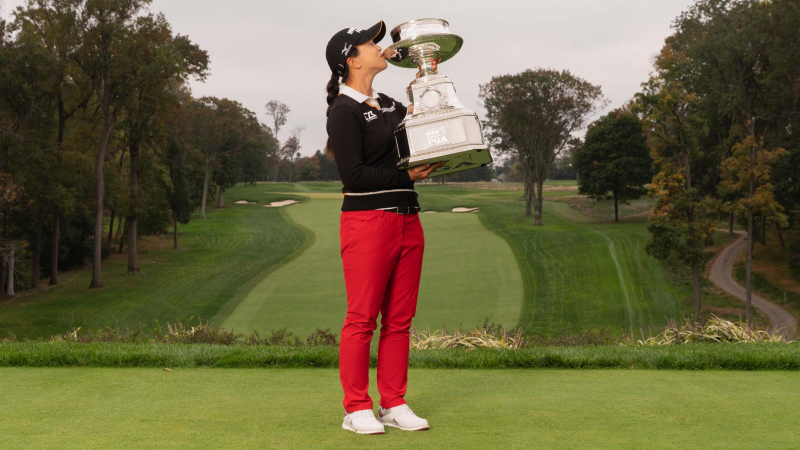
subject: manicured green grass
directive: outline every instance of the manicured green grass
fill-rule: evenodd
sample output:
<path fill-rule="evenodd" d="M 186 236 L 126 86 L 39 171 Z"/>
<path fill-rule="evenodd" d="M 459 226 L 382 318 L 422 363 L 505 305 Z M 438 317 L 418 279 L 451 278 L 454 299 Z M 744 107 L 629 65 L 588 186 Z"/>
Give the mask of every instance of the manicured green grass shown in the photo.
<path fill-rule="evenodd" d="M 749 343 L 745 344 L 703 343 L 658 346 L 622 345 L 533 346 L 515 350 L 507 349 L 478 348 L 468 351 L 463 348 L 443 349 L 410 350 L 409 366 L 419 368 L 495 369 L 518 368 L 646 369 L 731 370 L 800 370 L 800 344 L 794 342 L 789 344 L 775 343 Z M 61 366 L 100 367 L 205 367 L 228 368 L 278 367 L 339 367 L 338 346 L 232 345 L 142 343 L 136 344 L 106 343 L 35 342 L 0 343 L 0 366 L 21 366 L 38 367 Z M 377 367 L 377 349 L 371 350 L 371 367 Z"/>
<path fill-rule="evenodd" d="M 162 248 L 141 251 L 142 274 L 127 275 L 125 255 L 104 262 L 104 290 L 89 290 L 90 271 L 65 274 L 62 286 L 30 294 L 0 305 L 0 329 L 15 332 L 19 338 L 45 337 L 81 326 L 94 328 L 104 325 L 164 322 L 195 315 L 243 333 L 285 328 L 303 338 L 316 327 L 329 328 L 338 335 L 347 310 L 338 235 L 341 194 L 340 183 L 283 183 L 233 187 L 226 192 L 227 210 L 208 209 L 208 219 L 180 227 L 182 250 L 171 251 L 169 236 L 146 239 L 164 243 Z M 533 217 L 525 217 L 521 191 L 485 190 L 427 184 L 418 184 L 423 211 L 434 210 L 443 212 L 421 216 L 426 234 L 426 248 L 415 327 L 473 327 L 486 319 L 539 334 L 574 332 L 608 325 L 617 335 L 621 328 L 659 328 L 665 324 L 664 317 L 679 318 L 686 309 L 680 289 L 671 286 L 661 263 L 643 253 L 648 235 L 644 218 L 624 219 L 618 224 L 594 220 L 561 202 L 545 201 L 544 226 L 533 226 Z M 281 208 L 233 204 L 241 198 L 261 203 L 289 198 L 301 199 L 304 203 Z M 460 214 L 445 212 L 456 206 L 478 206 L 480 212 Z M 546 198 L 555 198 L 570 191 L 545 191 Z"/>
<path fill-rule="evenodd" d="M 226 194 L 228 209 L 218 210 L 211 206 L 207 210 L 207 221 L 200 220 L 197 212 L 189 224 L 179 226 L 179 250 L 173 250 L 171 234 L 147 239 L 155 249 L 147 250 L 148 245 L 141 244 L 140 260 L 141 274 L 127 274 L 127 255 L 119 255 L 103 262 L 103 289 L 88 289 L 91 279 L 91 268 L 62 274 L 60 286 L 50 287 L 45 283 L 38 291 L 21 295 L 17 298 L 0 304 L 0 329 L 4 337 L 7 332 L 13 332 L 20 338 L 49 337 L 78 327 L 93 328 L 116 323 L 136 325 L 141 322 L 151 326 L 156 318 L 162 323 L 199 315 L 203 319 L 209 319 L 221 310 L 232 309 L 264 276 L 284 262 L 304 243 L 305 235 L 302 230 L 287 223 L 281 209 L 252 205 L 248 209 L 232 202 L 243 199 L 267 202 L 286 199 L 286 195 L 276 196 L 261 188 L 243 187 Z"/>
<path fill-rule="evenodd" d="M 486 229 L 476 214 L 420 214 L 426 243 L 417 309 L 412 325 L 421 329 L 428 325 L 432 328 L 481 325 L 487 316 L 498 323 L 515 324 L 522 308 L 523 292 L 520 272 L 513 254 L 507 243 Z M 252 289 L 246 297 L 222 324 L 225 328 L 247 333 L 257 330 L 263 335 L 270 330 L 284 327 L 304 338 L 317 327 L 330 329 L 339 335 L 347 309 L 347 302 L 340 250 L 339 222 L 341 213 L 341 198 L 310 197 L 308 203 L 286 207 L 286 214 L 293 223 L 307 230 L 310 244 L 298 258 L 276 270 Z M 376 331 L 381 330 L 379 318 Z M 377 346 L 377 338 L 371 344 Z"/>
<path fill-rule="evenodd" d="M 337 369 L 172 369 L 58 368 L 1 368 L 0 373 L 3 407 L 0 411 L 0 432 L 4 448 L 328 448 L 426 448 L 449 449 L 525 448 L 560 449 L 591 448 L 770 448 L 797 448 L 800 443 L 800 416 L 791 413 L 800 399 L 800 377 L 791 372 L 585 370 L 490 370 L 410 369 L 406 400 L 416 413 L 430 422 L 430 430 L 412 433 L 388 427 L 385 435 L 371 436 L 359 435 L 342 429 L 342 392 Z M 376 411 L 380 398 L 376 388 L 376 369 L 370 369 L 370 393 Z"/>
<path fill-rule="evenodd" d="M 556 333 L 566 329 L 572 332 L 600 326 L 610 326 L 618 333 L 621 328 L 658 327 L 665 323 L 664 317 L 680 318 L 681 306 L 670 285 L 661 264 L 643 251 L 648 235 L 645 219 L 625 220 L 615 224 L 592 221 L 563 202 L 544 201 L 543 226 L 536 226 L 532 217 L 524 217 L 524 202 L 518 200 L 520 193 L 513 191 L 493 191 L 480 197 L 471 196 L 469 206 L 480 206 L 480 218 L 486 227 L 505 239 L 513 249 L 522 274 L 525 291 L 524 307 L 518 324 L 526 330 L 539 334 Z M 433 186 L 421 188 L 423 207 L 442 209 L 461 205 L 466 190 Z"/>

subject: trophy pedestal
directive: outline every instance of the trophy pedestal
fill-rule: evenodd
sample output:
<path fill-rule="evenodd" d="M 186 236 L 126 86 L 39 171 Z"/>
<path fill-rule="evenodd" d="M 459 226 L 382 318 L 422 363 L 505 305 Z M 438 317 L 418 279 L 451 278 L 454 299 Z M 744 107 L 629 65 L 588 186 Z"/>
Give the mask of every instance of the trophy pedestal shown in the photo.
<path fill-rule="evenodd" d="M 394 132 L 400 159 L 398 169 L 404 170 L 418 165 L 446 161 L 444 166 L 432 172 L 428 178 L 479 167 L 493 161 L 484 141 L 479 120 L 476 114 L 462 105 L 457 99 L 453 85 L 448 77 L 441 75 L 434 75 L 417 79 L 407 88 L 408 100 L 414 104 L 414 114 L 407 115 Z"/>
<path fill-rule="evenodd" d="M 409 103 L 414 105 L 413 114 L 407 114 L 394 133 L 400 160 L 397 166 L 400 171 L 423 164 L 446 161 L 445 165 L 430 173 L 428 178 L 480 167 L 493 161 L 490 152 L 484 142 L 480 122 L 476 114 L 459 102 L 453 83 L 449 77 L 437 74 L 430 66 L 430 58 L 443 62 L 455 55 L 460 50 L 463 40 L 459 37 L 449 33 L 448 22 L 438 19 L 422 19 L 401 24 L 391 32 L 394 43 L 390 46 L 397 51 L 397 57 L 389 61 L 401 67 L 417 67 L 422 75 L 410 84 L 406 91 Z"/>

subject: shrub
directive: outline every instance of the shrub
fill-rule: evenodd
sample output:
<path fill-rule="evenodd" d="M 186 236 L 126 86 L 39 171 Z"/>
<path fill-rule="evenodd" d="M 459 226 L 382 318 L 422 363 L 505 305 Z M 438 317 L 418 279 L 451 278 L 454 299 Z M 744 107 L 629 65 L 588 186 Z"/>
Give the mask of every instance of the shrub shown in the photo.
<path fill-rule="evenodd" d="M 662 345 L 698 342 L 723 342 L 736 343 L 759 342 L 779 342 L 786 343 L 794 341 L 787 341 L 781 333 L 782 329 L 771 332 L 767 330 L 760 330 L 741 321 L 733 322 L 723 319 L 711 314 L 711 318 L 704 324 L 688 321 L 678 328 L 674 320 L 669 321 L 669 325 L 665 331 L 658 335 L 636 341 L 640 345 Z"/>

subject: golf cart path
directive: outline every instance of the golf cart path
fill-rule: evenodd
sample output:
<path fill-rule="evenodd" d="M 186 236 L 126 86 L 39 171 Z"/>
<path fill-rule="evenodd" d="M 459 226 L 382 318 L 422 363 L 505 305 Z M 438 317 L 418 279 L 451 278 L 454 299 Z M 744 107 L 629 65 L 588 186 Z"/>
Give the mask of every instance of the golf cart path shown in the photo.
<path fill-rule="evenodd" d="M 732 275 L 734 263 L 741 251 L 746 250 L 747 236 L 744 231 L 736 230 L 735 233 L 739 235 L 738 239 L 724 248 L 711 266 L 709 279 L 717 286 L 729 294 L 746 302 L 746 289 L 736 282 Z M 796 317 L 781 306 L 752 292 L 751 297 L 752 306 L 757 308 L 769 317 L 771 323 L 770 330 L 774 331 L 784 326 L 783 334 L 788 340 L 797 331 L 798 321 Z"/>

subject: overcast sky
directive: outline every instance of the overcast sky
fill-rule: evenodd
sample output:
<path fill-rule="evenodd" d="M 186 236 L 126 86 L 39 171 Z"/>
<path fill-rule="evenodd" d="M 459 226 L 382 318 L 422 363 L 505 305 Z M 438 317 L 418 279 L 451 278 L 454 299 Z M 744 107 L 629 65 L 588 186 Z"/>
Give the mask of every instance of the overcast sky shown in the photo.
<path fill-rule="evenodd" d="M 463 104 L 484 118 L 484 112 L 478 103 L 479 84 L 488 82 L 492 76 L 539 68 L 566 69 L 594 84 L 599 84 L 610 103 L 609 108 L 618 107 L 630 99 L 648 77 L 654 57 L 671 31 L 670 26 L 674 18 L 691 4 L 692 0 L 564 0 L 472 1 L 466 0 L 340 1 L 174 0 L 154 0 L 150 9 L 165 13 L 175 33 L 186 35 L 210 55 L 210 77 L 203 83 L 191 82 L 194 97 L 207 95 L 234 99 L 256 113 L 263 122 L 271 125 L 263 106 L 273 98 L 290 106 L 287 124 L 280 130 L 279 139 L 285 140 L 296 126 L 306 127 L 300 135 L 303 155 L 310 155 L 323 148 L 326 140 L 325 85 L 331 75 L 324 54 L 326 44 L 332 35 L 343 28 L 368 28 L 383 19 L 389 30 L 408 20 L 432 17 L 448 20 L 451 32 L 465 39 L 460 53 L 439 67 L 439 73 L 450 77 Z M 405 88 L 414 79 L 415 71 L 390 65 L 372 82 L 375 89 L 406 103 Z M 25 0 L 0 0 L 2 16 L 7 18 L 15 7 L 24 4 Z M 388 32 L 379 45 L 385 48 L 392 42 Z"/>

